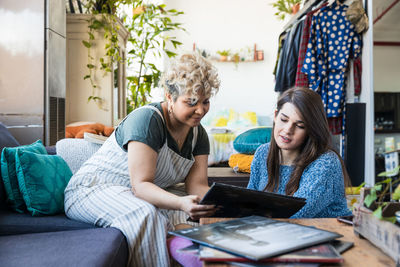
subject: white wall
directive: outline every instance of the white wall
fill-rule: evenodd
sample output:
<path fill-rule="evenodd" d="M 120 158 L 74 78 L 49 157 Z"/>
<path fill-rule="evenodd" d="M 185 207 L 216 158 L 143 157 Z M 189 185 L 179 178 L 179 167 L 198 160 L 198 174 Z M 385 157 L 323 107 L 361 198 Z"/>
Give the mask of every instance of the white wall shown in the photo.
<path fill-rule="evenodd" d="M 373 50 L 374 52 L 374 92 L 400 92 L 400 54 L 400 46 L 374 46 Z"/>
<path fill-rule="evenodd" d="M 204 0 L 200 1 L 190 0 L 165 0 L 168 9 L 174 8 L 185 13 L 176 19 L 181 22 L 188 33 L 181 32 L 176 34 L 177 39 L 183 43 L 179 52 L 192 51 L 194 42 L 199 49 L 215 53 L 219 50 L 231 49 L 235 50 L 256 44 L 258 49 L 264 50 L 264 61 L 239 63 L 237 68 L 231 63 L 213 62 L 219 72 L 221 83 L 220 93 L 211 101 L 211 110 L 216 110 L 222 108 L 232 108 L 238 112 L 253 111 L 262 116 L 272 116 L 278 94 L 274 93 L 274 77 L 272 73 L 275 63 L 278 46 L 278 38 L 281 31 L 286 22 L 280 21 L 274 16 L 274 10 L 271 5 L 272 0 L 254 0 L 250 1 L 240 0 Z"/>

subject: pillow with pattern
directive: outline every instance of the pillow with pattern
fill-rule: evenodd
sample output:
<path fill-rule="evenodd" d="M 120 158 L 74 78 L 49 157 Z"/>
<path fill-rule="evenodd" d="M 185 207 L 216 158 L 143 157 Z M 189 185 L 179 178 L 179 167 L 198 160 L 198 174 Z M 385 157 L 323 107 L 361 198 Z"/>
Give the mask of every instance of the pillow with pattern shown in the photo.
<path fill-rule="evenodd" d="M 64 212 L 64 191 L 72 175 L 72 172 L 64 160 L 59 155 L 46 155 L 23 151 L 17 151 L 16 160 L 16 166 L 19 188 L 28 210 L 32 216 L 51 215 Z"/>

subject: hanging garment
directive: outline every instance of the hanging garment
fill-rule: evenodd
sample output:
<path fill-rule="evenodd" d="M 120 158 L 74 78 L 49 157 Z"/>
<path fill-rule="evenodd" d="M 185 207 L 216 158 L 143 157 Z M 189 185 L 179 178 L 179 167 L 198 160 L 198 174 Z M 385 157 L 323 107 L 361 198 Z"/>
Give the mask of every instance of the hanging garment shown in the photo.
<path fill-rule="evenodd" d="M 293 25 L 283 45 L 279 60 L 277 70 L 276 77 L 275 92 L 283 92 L 288 89 L 294 86 L 295 82 L 297 67 L 297 62 L 299 50 L 299 47 L 302 31 L 304 21 L 302 20 Z"/>
<path fill-rule="evenodd" d="M 310 35 L 310 31 L 311 23 L 313 15 L 320 11 L 321 8 L 326 6 L 328 3 L 326 2 L 321 5 L 321 7 L 314 9 L 316 10 L 311 11 L 308 13 L 304 22 L 303 29 L 299 51 L 298 61 L 297 68 L 295 84 L 296 87 L 309 87 L 308 84 L 308 79 L 306 74 L 302 72 L 301 71 L 301 70 L 303 66 L 306 53 L 307 49 L 307 47 Z"/>
<path fill-rule="evenodd" d="M 288 34 L 286 31 L 284 32 L 282 32 L 279 37 L 278 44 L 277 58 L 276 59 L 274 68 L 273 73 L 274 76 L 276 76 L 276 74 L 280 58 L 282 49 L 283 46 L 286 38 Z"/>
<path fill-rule="evenodd" d="M 341 117 L 345 100 L 345 75 L 348 65 L 348 61 L 351 53 L 355 59 L 360 56 L 362 43 L 361 38 L 358 33 L 354 31 L 354 26 L 350 23 L 346 17 L 347 5 L 339 5 L 335 2 L 330 6 L 324 7 L 317 15 L 313 17 L 312 22 L 310 37 L 302 71 L 307 74 L 309 82 L 309 87 L 320 94 L 323 101 L 326 112 L 328 118 L 333 117 Z"/>
<path fill-rule="evenodd" d="M 117 143 L 114 132 L 103 145 L 81 168 L 71 179 L 65 191 L 65 211 L 68 217 L 81 221 L 94 224 L 101 227 L 114 227 L 120 230 L 126 237 L 130 252 L 128 266 L 156 266 L 160 267 L 169 266 L 169 258 L 166 244 L 167 230 L 173 230 L 173 226 L 182 223 L 187 223 L 187 215 L 184 211 L 160 209 L 134 195 L 131 190 L 127 159 L 127 153 Z M 183 157 L 168 147 L 167 139 L 158 153 L 154 182 L 158 186 L 177 195 L 185 195 L 184 191 L 173 187 L 177 184 L 183 182 L 194 162 L 194 158 L 188 159 Z M 193 130 L 192 151 L 197 141 L 197 126 Z M 160 111 L 155 106 L 143 106 L 152 109 L 164 120 Z M 154 252 L 157 247 L 157 253 Z"/>

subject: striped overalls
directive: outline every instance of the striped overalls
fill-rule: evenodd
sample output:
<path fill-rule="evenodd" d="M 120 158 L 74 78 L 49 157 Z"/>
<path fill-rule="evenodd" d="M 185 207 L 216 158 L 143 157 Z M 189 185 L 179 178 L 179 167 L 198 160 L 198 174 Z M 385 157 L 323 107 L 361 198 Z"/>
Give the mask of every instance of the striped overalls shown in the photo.
<path fill-rule="evenodd" d="M 71 179 L 65 191 L 65 213 L 72 219 L 94 224 L 101 227 L 116 227 L 126 236 L 130 252 L 128 266 L 169 266 L 169 258 L 166 244 L 167 230 L 173 230 L 174 225 L 186 222 L 188 215 L 182 211 L 161 209 L 135 196 L 131 190 L 130 178 L 128 170 L 128 164 L 127 153 L 116 142 L 115 134 L 112 134 L 98 151 L 87 161 L 83 165 Z M 177 195 L 185 195 L 184 190 L 179 189 L 176 185 L 184 181 L 194 161 L 193 155 L 191 160 L 184 158 L 169 148 L 166 141 L 158 154 L 154 183 L 158 186 Z M 197 140 L 197 127 L 193 129 L 192 152 Z M 162 113 L 154 106 L 145 106 L 141 108 L 152 108 L 162 117 Z"/>

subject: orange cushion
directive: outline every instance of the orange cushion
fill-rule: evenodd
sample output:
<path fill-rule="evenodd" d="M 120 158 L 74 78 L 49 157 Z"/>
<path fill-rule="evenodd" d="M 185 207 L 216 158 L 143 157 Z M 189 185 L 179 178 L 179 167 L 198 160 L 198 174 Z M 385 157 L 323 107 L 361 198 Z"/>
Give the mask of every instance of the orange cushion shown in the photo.
<path fill-rule="evenodd" d="M 230 167 L 234 169 L 234 171 L 244 172 L 246 173 L 250 173 L 250 169 L 251 165 L 254 155 L 241 154 L 239 153 L 237 154 L 232 154 L 229 159 L 229 161 L 228 163 Z"/>

